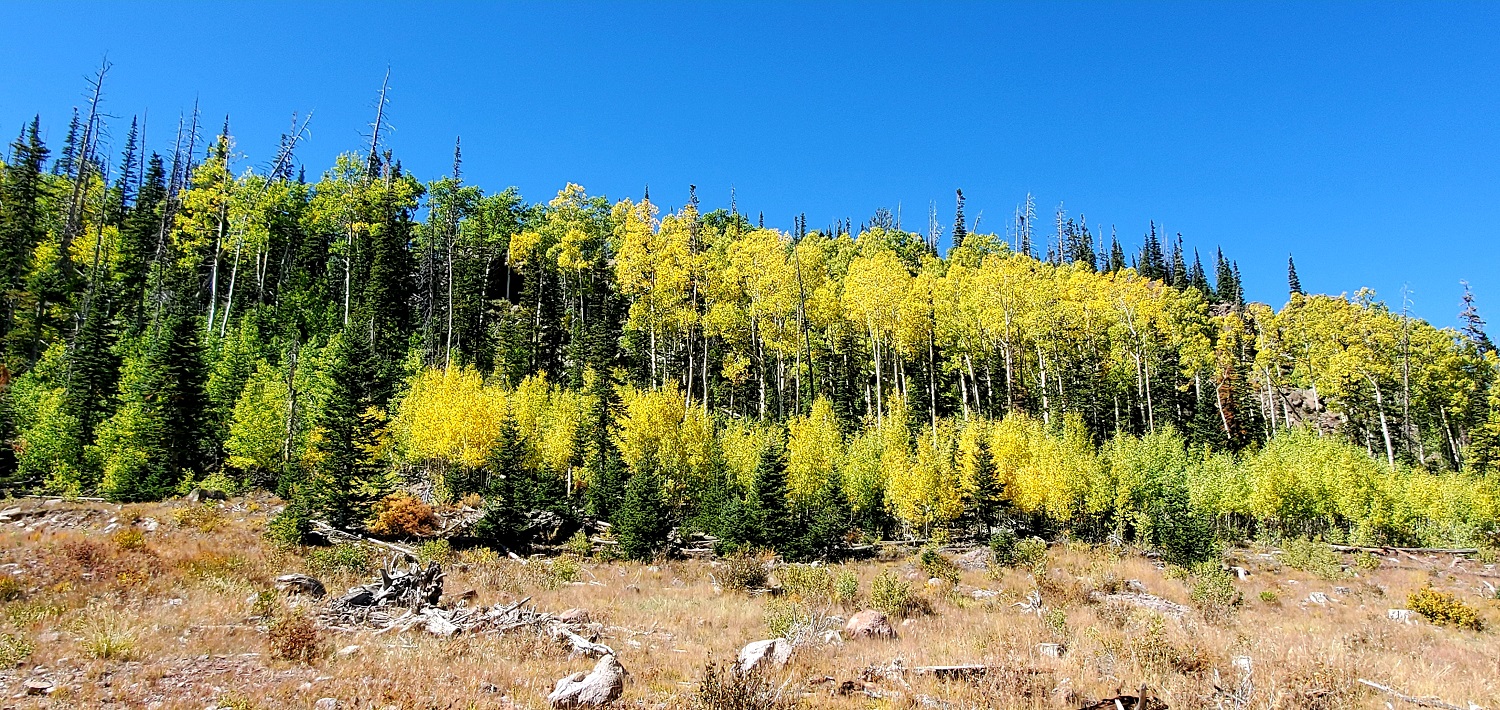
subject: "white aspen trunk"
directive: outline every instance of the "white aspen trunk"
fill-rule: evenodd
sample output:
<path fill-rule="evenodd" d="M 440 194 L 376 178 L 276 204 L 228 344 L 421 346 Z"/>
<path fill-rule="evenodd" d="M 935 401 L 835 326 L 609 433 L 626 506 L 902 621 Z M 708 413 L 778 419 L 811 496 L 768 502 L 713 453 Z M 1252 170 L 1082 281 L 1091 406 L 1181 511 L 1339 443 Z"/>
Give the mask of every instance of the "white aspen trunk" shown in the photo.
<path fill-rule="evenodd" d="M 237 280 L 237 276 L 243 244 L 243 235 L 237 240 L 231 274 L 231 278 L 228 287 L 227 301 L 224 309 L 218 336 L 223 339 L 227 331 L 227 326 L 233 306 Z"/>
<path fill-rule="evenodd" d="M 1388 460 L 1389 467 L 1394 468 L 1394 457 L 1392 441 L 1386 417 L 1383 406 L 1383 399 L 1382 394 L 1377 382 L 1371 376 L 1365 375 L 1371 384 L 1374 391 L 1380 423 Z"/>

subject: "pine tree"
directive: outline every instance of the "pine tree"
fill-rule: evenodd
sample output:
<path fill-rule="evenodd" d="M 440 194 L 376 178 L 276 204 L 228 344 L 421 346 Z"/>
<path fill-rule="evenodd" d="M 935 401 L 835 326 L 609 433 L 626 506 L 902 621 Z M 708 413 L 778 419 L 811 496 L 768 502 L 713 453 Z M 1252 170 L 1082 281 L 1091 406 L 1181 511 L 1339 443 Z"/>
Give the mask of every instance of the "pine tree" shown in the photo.
<path fill-rule="evenodd" d="M 53 167 L 53 174 L 72 178 L 76 164 L 78 158 L 80 121 L 77 107 L 74 107 L 63 149 Z"/>
<path fill-rule="evenodd" d="M 1112 236 L 1108 271 L 1113 272 L 1118 272 L 1128 268 L 1124 251 L 1117 237 Z"/>
<path fill-rule="evenodd" d="M 1216 262 L 1216 276 L 1214 290 L 1214 296 L 1217 303 L 1235 304 L 1239 298 L 1239 289 L 1232 266 L 1223 254 L 1222 247 L 1217 251 Z"/>
<path fill-rule="evenodd" d="M 612 517 L 612 531 L 618 540 L 620 552 L 629 559 L 648 561 L 664 546 L 671 526 L 668 507 L 665 497 L 664 484 L 655 461 L 647 459 L 626 483 L 623 501 Z"/>
<path fill-rule="evenodd" d="M 1466 338 L 1482 352 L 1487 352 L 1495 350 L 1495 346 L 1487 334 L 1485 321 L 1481 316 L 1478 310 L 1473 293 L 1467 281 L 1460 281 L 1463 291 L 1462 302 L 1464 306 L 1459 316 L 1462 327 L 1462 331 Z"/>
<path fill-rule="evenodd" d="M 15 326 L 21 304 L 21 295 L 31 255 L 46 236 L 44 200 L 49 194 L 43 172 L 48 153 L 39 136 L 39 117 L 35 117 L 11 145 L 11 157 L 0 176 L 0 297 L 3 301 L 4 311 L 0 321 L 0 341 L 4 340 Z"/>
<path fill-rule="evenodd" d="M 962 245 L 967 236 L 967 227 L 965 222 L 964 209 L 965 198 L 961 189 L 956 191 L 956 209 L 955 220 L 953 230 L 953 246 L 957 247 Z"/>
<path fill-rule="evenodd" d="M 1164 254 L 1162 250 L 1154 221 L 1152 221 L 1140 255 L 1137 269 L 1142 276 L 1153 279 L 1164 280 L 1169 277 Z"/>
<path fill-rule="evenodd" d="M 784 443 L 775 439 L 763 448 L 746 501 L 747 515 L 752 531 L 751 541 L 758 545 L 778 550 L 793 539 L 792 518 L 788 493 Z"/>
<path fill-rule="evenodd" d="M 1173 245 L 1170 270 L 1170 279 L 1169 284 L 1174 288 L 1181 290 L 1186 289 L 1190 284 L 1190 278 L 1186 265 L 1182 245 L 1182 236 L 1179 232 Z"/>
<path fill-rule="evenodd" d="M 1304 292 L 1297 273 L 1294 262 L 1289 254 L 1288 263 L 1288 282 L 1290 295 L 1303 295 Z"/>
<path fill-rule="evenodd" d="M 306 498 L 309 511 L 338 527 L 359 526 L 368 516 L 372 506 L 386 491 L 382 464 L 375 457 L 380 450 L 384 426 L 383 418 L 376 406 L 375 396 L 378 389 L 376 366 L 364 324 L 356 323 L 354 327 L 339 334 L 330 346 L 331 356 L 326 373 L 327 391 L 314 417 L 314 429 L 309 441 L 307 458 L 311 461 L 308 479 L 296 493 Z"/>
<path fill-rule="evenodd" d="M 1194 262 L 1191 268 L 1189 278 L 1189 286 L 1200 293 L 1206 299 L 1211 298 L 1212 294 L 1212 290 L 1207 280 L 1206 273 L 1197 250 L 1195 247 L 1194 254 Z"/>
<path fill-rule="evenodd" d="M 839 557 L 845 546 L 845 537 L 850 528 L 852 512 L 839 475 L 836 470 L 823 481 L 815 498 L 796 512 L 795 517 L 797 536 L 786 544 L 788 558 L 796 560 L 815 559 L 830 560 Z"/>

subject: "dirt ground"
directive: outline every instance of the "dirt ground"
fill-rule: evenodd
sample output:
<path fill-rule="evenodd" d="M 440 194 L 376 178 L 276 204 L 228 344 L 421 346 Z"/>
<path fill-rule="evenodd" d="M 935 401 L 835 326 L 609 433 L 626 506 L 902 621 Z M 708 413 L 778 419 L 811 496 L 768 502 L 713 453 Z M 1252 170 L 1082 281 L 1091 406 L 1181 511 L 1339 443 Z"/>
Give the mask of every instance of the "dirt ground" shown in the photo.
<path fill-rule="evenodd" d="M 712 562 L 685 560 L 654 564 L 530 561 L 467 552 L 446 562 L 449 598 L 473 589 L 472 606 L 510 603 L 529 597 L 538 610 L 586 609 L 592 623 L 584 630 L 614 648 L 629 674 L 618 707 L 690 708 L 710 660 L 731 662 L 742 645 L 769 637 L 768 625 L 801 618 L 805 637 L 788 664 L 765 677 L 784 697 L 810 708 L 1077 708 L 1145 686 L 1171 708 L 1356 708 L 1415 707 L 1360 682 L 1364 679 L 1413 697 L 1437 698 L 1460 707 L 1500 708 L 1500 608 L 1491 585 L 1500 582 L 1495 566 L 1449 555 L 1343 556 L 1331 574 L 1292 569 L 1270 549 L 1231 549 L 1227 560 L 1248 574 L 1232 583 L 1240 602 L 1204 593 L 1201 582 L 1138 554 L 1076 544 L 1055 544 L 1035 567 L 959 569 L 958 583 L 934 582 L 909 553 L 833 567 L 859 578 L 859 596 L 852 603 L 817 594 L 753 594 L 720 588 L 726 569 Z M 274 594 L 273 579 L 283 573 L 306 572 L 324 581 L 333 596 L 369 578 L 323 553 L 275 547 L 262 535 L 274 498 L 239 498 L 199 505 L 184 502 L 132 505 L 38 499 L 0 500 L 0 708 L 543 708 L 555 680 L 594 665 L 548 637 L 525 631 L 439 638 L 425 634 L 321 629 L 304 638 L 309 660 L 291 660 L 269 630 L 288 618 L 311 618 L 323 602 Z M 869 604 L 874 579 L 886 571 L 910 586 L 920 600 L 893 640 L 848 639 L 824 633 Z M 1486 631 L 1390 617 L 1424 586 L 1452 593 L 1476 611 Z M 981 664 L 985 674 L 943 679 L 918 667 Z M 1154 610 L 1137 606 L 1144 593 L 1171 603 Z"/>

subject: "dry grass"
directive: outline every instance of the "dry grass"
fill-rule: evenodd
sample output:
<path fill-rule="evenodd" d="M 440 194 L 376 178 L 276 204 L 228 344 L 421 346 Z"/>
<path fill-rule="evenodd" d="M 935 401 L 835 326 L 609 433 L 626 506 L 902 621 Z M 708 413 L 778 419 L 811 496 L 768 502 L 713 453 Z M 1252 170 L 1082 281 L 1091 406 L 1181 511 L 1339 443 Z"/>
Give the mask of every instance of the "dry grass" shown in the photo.
<path fill-rule="evenodd" d="M 480 551 L 462 550 L 449 561 L 447 589 L 454 596 L 472 588 L 483 605 L 530 597 L 544 610 L 585 607 L 630 674 L 621 707 L 692 708 L 704 692 L 741 693 L 727 676 L 705 679 L 709 659 L 732 659 L 743 644 L 766 637 L 768 623 L 846 616 L 869 602 L 876 577 L 900 582 L 931 611 L 908 616 L 897 640 L 802 646 L 789 666 L 763 678 L 808 708 L 906 707 L 919 695 L 977 708 L 1070 708 L 1146 684 L 1175 708 L 1214 707 L 1215 687 L 1241 687 L 1243 658 L 1249 658 L 1251 708 L 1384 708 L 1386 699 L 1356 682 L 1366 677 L 1414 695 L 1494 705 L 1500 682 L 1493 632 L 1388 620 L 1385 610 L 1405 606 L 1409 595 L 1430 586 L 1463 601 L 1489 629 L 1500 620 L 1500 608 L 1476 577 L 1437 566 L 1437 572 L 1344 559 L 1349 571 L 1330 580 L 1326 561 L 1302 571 L 1243 550 L 1236 553 L 1253 576 L 1232 582 L 1233 595 L 1205 573 L 1169 576 L 1146 558 L 1059 544 L 1036 564 L 957 573 L 957 583 L 927 584 L 935 561 L 907 558 L 784 573 L 793 593 L 753 595 L 721 589 L 725 567 L 691 560 L 644 564 L 537 560 L 525 565 Z M 305 551 L 266 544 L 262 532 L 276 501 L 236 499 L 206 509 L 170 503 L 129 507 L 64 503 L 54 508 L 94 510 L 83 527 L 55 529 L 0 528 L 0 635 L 10 667 L 0 667 L 0 690 L 15 707 L 83 707 L 256 708 L 309 707 L 320 697 L 339 698 L 342 708 L 541 708 L 554 680 L 593 665 L 530 633 L 450 639 L 290 628 L 288 620 L 307 619 L 309 602 L 268 593 L 276 574 L 312 571 Z M 959 682 L 914 675 L 866 681 L 865 669 L 890 666 L 898 657 L 908 666 L 986 662 L 996 670 L 983 678 Z M 1180 621 L 1120 604 L 1098 604 L 1089 593 L 1130 591 L 1129 581 L 1193 610 Z M 362 580 L 352 554 L 315 572 L 334 594 Z M 15 697 L 31 677 L 48 678 L 57 688 L 51 696 Z M 1017 607 L 1035 591 L 1042 597 L 1040 614 Z M 1039 652 L 1043 642 L 1063 645 L 1060 659 Z M 286 644 L 292 638 L 314 640 L 305 654 Z M 6 503 L 36 510 L 42 500 Z M 1313 592 L 1328 596 L 1326 605 L 1308 601 Z M 875 702 L 864 688 L 891 698 Z M 995 594 L 976 600 L 976 588 Z"/>

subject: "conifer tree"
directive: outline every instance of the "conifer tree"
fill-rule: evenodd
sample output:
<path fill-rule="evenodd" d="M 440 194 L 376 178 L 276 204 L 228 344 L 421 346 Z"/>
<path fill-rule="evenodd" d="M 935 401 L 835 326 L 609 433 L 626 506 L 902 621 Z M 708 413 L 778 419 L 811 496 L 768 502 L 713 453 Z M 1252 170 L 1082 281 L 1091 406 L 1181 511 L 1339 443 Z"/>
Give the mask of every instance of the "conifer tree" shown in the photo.
<path fill-rule="evenodd" d="M 1288 262 L 1288 283 L 1290 295 L 1305 295 L 1294 264 L 1293 258 L 1289 255 Z"/>
<path fill-rule="evenodd" d="M 666 541 L 671 525 L 668 506 L 665 498 L 664 483 L 655 460 L 648 458 L 630 477 L 626 484 L 622 502 L 612 517 L 613 531 L 619 543 L 620 552 L 629 559 L 648 561 L 660 550 Z"/>
<path fill-rule="evenodd" d="M 746 511 L 752 532 L 751 541 L 760 546 L 775 549 L 793 539 L 792 518 L 788 493 L 786 465 L 783 442 L 776 440 L 769 443 L 762 449 L 751 486 L 746 497 Z"/>
<path fill-rule="evenodd" d="M 39 136 L 39 117 L 35 117 L 10 146 L 10 158 L 0 175 L 0 297 L 3 301 L 4 311 L 0 316 L 0 342 L 6 338 L 14 327 L 22 301 L 22 292 L 31 256 L 47 234 L 43 201 L 49 192 L 43 173 L 48 153 Z"/>
<path fill-rule="evenodd" d="M 1190 285 L 1190 277 L 1186 265 L 1182 245 L 1182 236 L 1179 232 L 1173 245 L 1170 270 L 1170 285 L 1180 290 L 1185 289 Z"/>
<path fill-rule="evenodd" d="M 1212 290 L 1208 282 L 1205 270 L 1202 264 L 1201 259 L 1196 248 L 1194 250 L 1194 262 L 1191 268 L 1189 278 L 1189 286 L 1200 293 L 1206 299 L 1211 298 L 1212 294 Z"/>
<path fill-rule="evenodd" d="M 1494 351 L 1495 347 L 1486 331 L 1486 323 L 1479 313 L 1472 290 L 1467 281 L 1460 281 L 1463 291 L 1462 302 L 1464 306 L 1459 316 L 1464 336 L 1482 352 Z"/>
<path fill-rule="evenodd" d="M 386 493 L 386 483 L 378 453 L 383 449 L 384 422 L 375 400 L 379 387 L 376 366 L 364 323 L 355 323 L 354 327 L 338 334 L 331 346 L 330 360 L 325 375 L 327 390 L 314 416 L 314 428 L 309 440 L 307 459 L 311 462 L 307 480 L 296 493 L 304 498 L 311 515 L 322 516 L 335 527 L 357 526 L 366 519 L 374 502 Z"/>
<path fill-rule="evenodd" d="M 965 222 L 964 209 L 965 198 L 961 189 L 957 190 L 955 220 L 953 230 L 953 246 L 961 246 L 967 235 L 967 227 Z"/>

